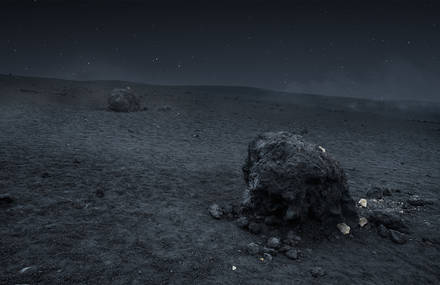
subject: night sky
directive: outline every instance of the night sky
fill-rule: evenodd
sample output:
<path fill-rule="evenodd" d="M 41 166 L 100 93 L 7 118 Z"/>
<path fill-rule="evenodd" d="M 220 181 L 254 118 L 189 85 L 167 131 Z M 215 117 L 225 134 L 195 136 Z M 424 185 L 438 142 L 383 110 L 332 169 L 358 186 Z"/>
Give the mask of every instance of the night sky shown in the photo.
<path fill-rule="evenodd" d="M 122 1 L 2 0 L 0 6 L 0 73 L 85 80 L 94 79 L 117 79 L 161 84 L 244 85 L 287 91 L 389 99 L 415 99 L 440 101 L 440 1 L 274 1 L 153 1 Z"/>

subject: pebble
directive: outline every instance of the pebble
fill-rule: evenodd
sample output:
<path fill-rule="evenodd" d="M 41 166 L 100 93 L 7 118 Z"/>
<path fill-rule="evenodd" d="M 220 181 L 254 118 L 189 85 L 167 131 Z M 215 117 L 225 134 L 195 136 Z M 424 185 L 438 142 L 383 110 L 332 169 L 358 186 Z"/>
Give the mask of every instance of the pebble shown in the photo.
<path fill-rule="evenodd" d="M 257 234 L 261 232 L 261 225 L 257 223 L 253 222 L 251 222 L 248 227 L 250 232 L 256 234 Z"/>
<path fill-rule="evenodd" d="M 316 278 L 321 277 L 326 275 L 326 273 L 322 267 L 313 267 L 310 271 L 312 276 Z"/>
<path fill-rule="evenodd" d="M 394 230 L 390 230 L 390 238 L 394 243 L 399 244 L 405 244 L 408 240 L 407 236 L 404 234 Z"/>
<path fill-rule="evenodd" d="M 388 238 L 390 234 L 389 230 L 382 224 L 377 227 L 377 231 L 378 235 L 384 238 Z"/>
<path fill-rule="evenodd" d="M 10 194 L 0 194 L 0 204 L 10 204 L 14 202 L 14 200 Z"/>
<path fill-rule="evenodd" d="M 360 199 L 358 203 L 361 207 L 366 208 L 367 206 L 367 200 L 363 198 L 361 199 Z"/>
<path fill-rule="evenodd" d="M 216 219 L 220 219 L 223 214 L 223 212 L 219 205 L 215 204 L 212 204 L 209 208 L 209 212 L 212 217 Z"/>
<path fill-rule="evenodd" d="M 360 218 L 359 219 L 359 223 L 360 227 L 363 227 L 368 224 L 368 222 L 367 218 L 363 217 L 362 217 Z"/>
<path fill-rule="evenodd" d="M 337 227 L 342 234 L 347 235 L 350 233 L 350 228 L 351 230 L 350 226 L 349 226 L 345 223 L 340 223 L 336 225 L 338 226 Z"/>
<path fill-rule="evenodd" d="M 258 255 L 256 254 L 260 253 L 260 246 L 257 244 L 252 242 L 248 244 L 246 250 L 250 255 Z"/>
<path fill-rule="evenodd" d="M 279 248 L 281 246 L 281 242 L 279 238 L 277 237 L 273 237 L 269 238 L 267 242 L 267 246 L 271 248 Z"/>
<path fill-rule="evenodd" d="M 298 251 L 295 249 L 290 249 L 286 251 L 285 254 L 289 259 L 296 260 L 298 259 Z"/>
<path fill-rule="evenodd" d="M 271 262 L 273 259 L 272 255 L 268 253 L 264 253 L 263 256 L 265 262 Z"/>
<path fill-rule="evenodd" d="M 248 218 L 243 216 L 239 218 L 236 221 L 237 226 L 241 228 L 245 228 L 248 227 L 249 223 L 248 219 L 246 219 Z"/>

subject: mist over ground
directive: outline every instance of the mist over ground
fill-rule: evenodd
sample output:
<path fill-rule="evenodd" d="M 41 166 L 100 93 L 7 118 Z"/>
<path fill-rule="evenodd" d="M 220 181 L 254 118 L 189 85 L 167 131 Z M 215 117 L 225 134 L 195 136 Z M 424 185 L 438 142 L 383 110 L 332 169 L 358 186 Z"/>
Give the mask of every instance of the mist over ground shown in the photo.
<path fill-rule="evenodd" d="M 114 79 L 156 84 L 191 85 L 232 85 L 252 86 L 285 91 L 380 99 L 401 99 L 439 101 L 440 47 L 440 7 L 437 1 L 265 1 L 223 1 L 219 2 L 169 1 L 152 3 L 148 1 L 54 1 L 45 0 L 30 1 L 19 0 L 0 2 L 0 73 L 81 80 Z"/>

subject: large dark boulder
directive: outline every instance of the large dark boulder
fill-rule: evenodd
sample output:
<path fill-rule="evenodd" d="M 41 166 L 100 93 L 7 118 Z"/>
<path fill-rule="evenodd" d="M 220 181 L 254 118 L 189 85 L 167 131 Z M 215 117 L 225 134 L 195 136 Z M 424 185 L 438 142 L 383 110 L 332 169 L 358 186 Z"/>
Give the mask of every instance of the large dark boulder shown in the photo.
<path fill-rule="evenodd" d="M 134 112 L 140 110 L 140 101 L 138 96 L 129 88 L 118 88 L 112 90 L 108 98 L 108 109 L 117 112 Z"/>
<path fill-rule="evenodd" d="M 301 136 L 285 132 L 269 132 L 260 135 L 249 144 L 247 158 L 243 170 L 245 181 L 247 185 L 243 205 L 246 212 L 258 217 L 265 216 L 274 216 L 280 219 L 283 224 L 296 224 L 312 220 L 331 225 L 336 223 L 347 222 L 353 223 L 357 216 L 354 202 L 349 193 L 346 177 L 343 170 L 337 162 L 321 147 L 304 141 Z"/>

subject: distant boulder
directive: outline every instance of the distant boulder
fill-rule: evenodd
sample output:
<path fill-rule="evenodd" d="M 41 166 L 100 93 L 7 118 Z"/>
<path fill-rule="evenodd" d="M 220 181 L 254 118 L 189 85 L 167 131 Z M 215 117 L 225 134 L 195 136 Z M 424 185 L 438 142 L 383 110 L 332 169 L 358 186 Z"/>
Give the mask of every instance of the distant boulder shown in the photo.
<path fill-rule="evenodd" d="M 117 112 L 135 112 L 141 110 L 139 97 L 131 90 L 128 86 L 127 88 L 121 88 L 113 89 L 110 94 L 108 98 L 108 109 Z"/>
<path fill-rule="evenodd" d="M 249 144 L 247 158 L 243 170 L 245 181 L 247 185 L 243 204 L 245 211 L 252 214 L 251 216 L 278 217 L 284 225 L 299 223 L 303 223 L 309 220 L 314 220 L 328 225 L 339 223 L 343 221 L 354 221 L 357 216 L 354 202 L 350 195 L 345 174 L 338 162 L 331 158 L 324 148 L 304 141 L 301 136 L 285 132 L 269 132 L 260 135 Z"/>

